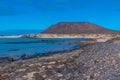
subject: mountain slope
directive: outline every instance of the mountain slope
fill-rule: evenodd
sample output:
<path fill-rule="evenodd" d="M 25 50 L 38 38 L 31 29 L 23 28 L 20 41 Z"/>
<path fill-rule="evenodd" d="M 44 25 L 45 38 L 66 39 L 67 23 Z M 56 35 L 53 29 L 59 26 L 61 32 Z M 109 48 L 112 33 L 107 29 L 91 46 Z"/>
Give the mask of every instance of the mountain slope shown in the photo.
<path fill-rule="evenodd" d="M 87 34 L 92 33 L 96 34 L 99 33 L 97 34 L 102 33 L 119 33 L 116 31 L 110 30 L 98 25 L 88 22 L 60 22 L 60 23 L 53 25 L 43 32 L 41 33 L 50 34 L 79 34 L 86 33 Z"/>

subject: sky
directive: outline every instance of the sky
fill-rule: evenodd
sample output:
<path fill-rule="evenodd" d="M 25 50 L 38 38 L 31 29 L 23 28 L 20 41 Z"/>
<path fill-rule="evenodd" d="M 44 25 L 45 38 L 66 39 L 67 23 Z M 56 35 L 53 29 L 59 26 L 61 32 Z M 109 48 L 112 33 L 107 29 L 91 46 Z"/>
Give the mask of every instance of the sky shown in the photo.
<path fill-rule="evenodd" d="M 54 24 L 58 23 L 59 22 L 90 22 L 115 30 L 120 30 L 120 0 L 0 0 L 0 28 L 1 30 L 16 29 L 39 29 L 43 30 Z"/>

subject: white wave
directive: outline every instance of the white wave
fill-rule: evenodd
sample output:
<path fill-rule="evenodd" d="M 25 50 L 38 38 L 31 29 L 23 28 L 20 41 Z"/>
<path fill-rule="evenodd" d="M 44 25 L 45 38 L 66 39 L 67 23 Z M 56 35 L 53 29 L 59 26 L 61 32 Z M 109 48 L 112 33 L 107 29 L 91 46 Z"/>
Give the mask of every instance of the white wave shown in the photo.
<path fill-rule="evenodd" d="M 0 36 L 0 38 L 19 38 L 23 36 L 21 35 L 17 35 L 19 36 Z"/>

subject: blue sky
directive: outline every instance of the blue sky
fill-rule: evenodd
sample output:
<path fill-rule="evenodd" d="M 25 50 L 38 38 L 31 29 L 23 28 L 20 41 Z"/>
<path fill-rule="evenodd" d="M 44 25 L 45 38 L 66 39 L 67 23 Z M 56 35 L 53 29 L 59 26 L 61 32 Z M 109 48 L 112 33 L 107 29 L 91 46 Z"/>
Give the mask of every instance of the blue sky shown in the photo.
<path fill-rule="evenodd" d="M 108 28 L 116 30 L 120 30 L 120 0 L 0 0 L 0 28 L 1 30 L 12 29 L 41 29 L 43 30 L 49 27 L 49 26 L 58 22 L 78 22 L 82 21 L 92 22 L 105 27 Z"/>

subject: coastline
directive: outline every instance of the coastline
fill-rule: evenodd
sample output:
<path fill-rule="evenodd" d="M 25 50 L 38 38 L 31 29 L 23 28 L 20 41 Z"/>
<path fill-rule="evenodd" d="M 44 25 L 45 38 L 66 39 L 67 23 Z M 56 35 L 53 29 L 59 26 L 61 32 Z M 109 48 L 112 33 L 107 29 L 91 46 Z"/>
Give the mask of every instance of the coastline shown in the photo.
<path fill-rule="evenodd" d="M 99 42 L 104 42 L 113 38 L 120 37 L 120 36 L 119 32 L 118 34 L 114 33 L 116 34 L 108 34 L 110 33 L 106 34 L 102 33 L 104 34 L 46 34 L 40 33 L 42 34 L 29 34 L 25 35 L 11 36 L 0 36 L 0 38 L 83 38 L 96 39 L 98 43 Z"/>
<path fill-rule="evenodd" d="M 85 41 L 82 41 L 78 42 L 80 41 L 74 42 L 81 45 L 82 45 L 80 48 L 83 48 L 81 47 L 84 46 L 91 44 L 102 42 L 105 42 L 115 37 L 120 37 L 120 35 L 118 34 L 81 34 L 77 35 L 73 34 L 27 34 L 29 35 L 25 35 L 11 36 L 4 36 L 1 38 L 85 38 L 89 39 Z M 72 52 L 71 51 L 79 49 L 79 48 L 75 48 L 77 49 L 68 50 L 70 51 L 65 51 L 51 52 L 46 53 L 36 54 L 29 56 L 25 54 L 21 55 L 22 58 L 18 59 L 14 59 L 14 57 L 8 57 L 0 58 L 0 61 L 3 61 L 4 63 L 4 61 L 8 63 L 9 62 L 18 61 L 19 60 L 23 60 L 30 59 L 38 57 L 50 56 L 56 54 L 68 52 Z"/>
<path fill-rule="evenodd" d="M 120 34 L 106 34 L 102 33 L 104 34 L 30 34 L 21 36 L 21 38 L 83 38 L 96 39 L 98 43 L 99 42 L 104 42 L 113 38 L 120 37 Z"/>
<path fill-rule="evenodd" d="M 40 57 L 45 57 L 50 56 L 61 53 L 68 53 L 81 48 L 84 46 L 94 43 L 96 43 L 94 39 L 88 39 L 84 41 L 76 41 L 72 43 L 74 44 L 78 44 L 79 46 L 80 47 L 75 47 L 71 49 L 67 50 L 59 51 L 54 52 L 40 53 L 35 54 L 31 55 L 23 54 L 21 56 L 20 55 L 18 59 L 16 55 L 16 58 L 15 56 L 5 57 L 1 57 L 0 60 L 1 65 L 3 63 L 10 63 L 15 61 L 24 60 L 32 59 L 37 57 L 42 58 Z"/>
<path fill-rule="evenodd" d="M 120 66 L 115 66 L 118 65 L 119 65 L 120 57 L 120 38 L 116 38 L 120 36 L 120 35 L 110 36 L 106 38 L 105 36 L 103 37 L 101 37 L 96 35 L 94 36 L 91 37 L 97 37 L 95 38 L 91 38 L 87 41 L 89 42 L 82 41 L 82 42 L 76 42 L 82 44 L 83 43 L 83 46 L 80 48 L 66 52 L 52 53 L 48 55 L 37 56 L 29 59 L 14 61 L 9 62 L 0 64 L 0 79 L 3 80 L 42 80 L 53 80 L 68 79 L 76 80 L 85 79 L 89 80 L 96 79 L 94 80 L 101 79 L 99 80 L 108 79 L 119 80 L 119 68 Z M 101 39 L 103 40 L 100 40 Z M 113 76 L 114 75 L 116 76 Z"/>
<path fill-rule="evenodd" d="M 119 38 L 117 39 L 113 39 L 109 41 L 105 42 L 101 42 L 97 43 L 89 44 L 80 48 L 79 49 L 68 52 L 61 53 L 48 56 L 38 57 L 26 60 L 21 60 L 10 63 L 0 65 L 0 75 L 0 79 L 11 80 L 32 80 L 43 79 L 49 80 L 49 79 L 53 80 L 66 79 L 86 79 L 90 80 L 95 79 L 95 80 L 100 79 L 100 80 L 107 79 L 119 80 L 119 74 L 120 72 L 118 71 L 119 67 L 120 66 L 116 67 L 113 65 L 118 65 L 120 60 L 119 58 L 120 56 L 118 56 L 120 51 L 120 40 Z M 116 75 L 117 76 L 112 76 L 112 75 Z M 116 49 L 113 49 L 114 48 Z M 77 75 L 78 74 L 80 75 Z"/>

